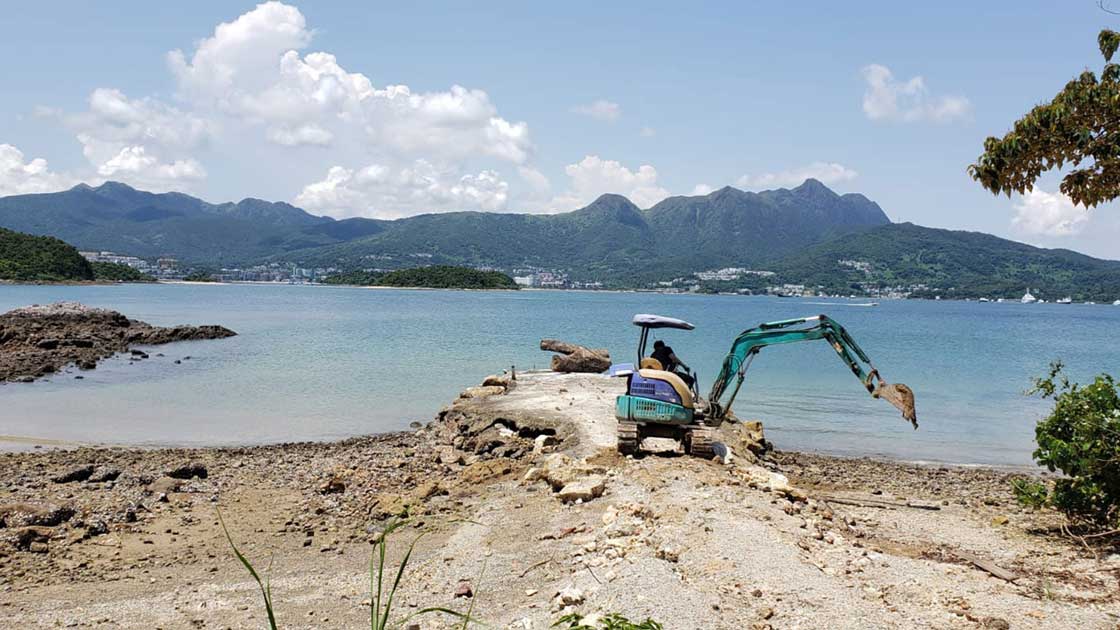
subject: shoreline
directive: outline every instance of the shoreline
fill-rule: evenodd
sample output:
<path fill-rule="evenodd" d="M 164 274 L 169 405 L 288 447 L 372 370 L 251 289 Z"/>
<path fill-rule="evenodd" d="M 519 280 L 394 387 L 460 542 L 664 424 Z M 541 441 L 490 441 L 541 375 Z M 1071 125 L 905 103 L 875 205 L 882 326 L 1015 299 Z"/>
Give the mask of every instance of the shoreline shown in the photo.
<path fill-rule="evenodd" d="M 126 452 L 191 451 L 199 454 L 264 450 L 287 447 L 307 447 L 314 446 L 329 447 L 342 445 L 356 440 L 375 439 L 412 432 L 413 428 L 318 440 L 308 439 L 254 443 L 250 442 L 235 442 L 220 444 L 160 443 L 147 444 L 88 442 L 58 438 L 43 438 L 32 436 L 0 435 L 0 455 L 25 452 L 29 449 L 44 450 L 71 450 L 82 449 Z M 799 457 L 819 457 L 842 461 L 859 462 L 869 462 L 886 465 L 909 466 L 924 468 L 948 468 L 966 470 L 986 470 L 994 472 L 1046 476 L 1050 474 L 1038 465 L 1023 465 L 976 462 L 960 462 L 898 458 L 880 454 L 862 454 L 842 453 L 823 450 L 788 449 L 776 448 L 774 452 L 780 455 Z M 23 448 L 7 448 L 6 443 L 18 444 Z"/>
<path fill-rule="evenodd" d="M 415 430 L 333 441 L 199 449 L 76 448 L 0 454 L 0 519 L 0 627 L 51 628 L 110 618 L 119 628 L 260 627 L 264 621 L 256 587 L 233 555 L 221 523 L 258 569 L 268 569 L 283 625 L 304 620 L 314 628 L 346 628 L 368 623 L 370 545 L 391 517 L 409 518 L 409 530 L 390 542 L 389 565 L 395 568 L 410 540 L 423 531 L 399 595 L 404 614 L 423 606 L 446 605 L 462 611 L 472 597 L 475 614 L 492 627 L 543 630 L 563 614 L 620 612 L 634 619 L 653 617 L 668 628 L 919 627 L 1105 627 L 1120 620 L 1120 564 L 1056 535 L 1057 515 L 1017 506 L 1009 484 L 1019 473 L 988 469 L 906 464 L 766 450 L 761 434 L 738 423 L 719 429 L 732 455 L 722 461 L 661 454 L 624 458 L 614 449 L 613 380 L 597 375 L 540 372 L 487 378 L 485 386 L 468 388 L 429 423 Z M 474 594 L 459 598 L 465 582 Z"/>
<path fill-rule="evenodd" d="M 625 294 L 650 293 L 662 295 L 752 298 L 808 299 L 850 300 L 873 300 L 886 302 L 905 301 L 960 303 L 981 303 L 978 298 L 949 298 L 935 299 L 922 297 L 846 296 L 782 296 L 766 294 L 754 294 L 687 292 L 678 292 L 644 288 L 576 289 L 533 287 L 519 287 L 515 289 L 494 289 L 427 287 L 400 287 L 379 285 L 330 284 L 319 282 L 242 281 L 220 281 L 206 282 L 164 279 L 157 279 L 153 281 L 22 281 L 0 280 L 0 286 L 108 286 L 131 285 L 182 285 L 193 286 L 204 285 L 227 286 L 291 286 L 332 287 L 392 290 L 499 292 L 524 291 L 529 292 L 555 292 Z M 1107 301 L 1093 303 L 1077 302 L 1060 306 L 1117 306 Z M 1002 302 L 988 300 L 992 304 L 1035 306 L 1031 304 L 1021 304 L 1017 298 L 1007 298 Z M 1043 302 L 1040 306 L 1059 305 L 1055 302 Z M 835 302 L 840 306 L 844 302 Z"/>

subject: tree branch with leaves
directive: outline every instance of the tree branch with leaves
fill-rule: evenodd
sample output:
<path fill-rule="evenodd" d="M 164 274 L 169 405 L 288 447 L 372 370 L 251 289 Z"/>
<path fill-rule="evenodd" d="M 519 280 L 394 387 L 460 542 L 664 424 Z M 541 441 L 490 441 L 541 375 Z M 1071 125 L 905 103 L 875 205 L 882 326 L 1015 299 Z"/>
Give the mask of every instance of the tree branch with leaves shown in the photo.
<path fill-rule="evenodd" d="M 1120 65 L 1110 62 L 1120 45 L 1120 33 L 1103 29 L 1098 38 L 1100 51 L 1106 62 L 1099 78 L 1088 70 L 1070 82 L 1050 102 L 1037 106 L 1015 123 L 1012 130 L 1001 138 L 989 137 L 984 144 L 984 153 L 968 169 L 970 176 L 994 194 L 1027 193 L 1043 173 L 1070 165 L 1074 168 L 1064 176 L 1060 188 L 1074 203 L 1088 207 L 1120 197 Z"/>

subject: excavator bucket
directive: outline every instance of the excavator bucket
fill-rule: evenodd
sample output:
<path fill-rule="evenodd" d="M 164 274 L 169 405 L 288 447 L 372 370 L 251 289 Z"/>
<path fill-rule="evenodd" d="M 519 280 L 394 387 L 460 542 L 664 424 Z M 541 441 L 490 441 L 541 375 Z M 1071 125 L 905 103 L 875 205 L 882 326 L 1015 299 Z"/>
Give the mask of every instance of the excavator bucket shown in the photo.
<path fill-rule="evenodd" d="M 880 381 L 873 392 L 873 397 L 884 399 L 898 409 L 902 414 L 903 418 L 909 421 L 916 430 L 918 426 L 914 394 L 911 388 L 906 385 L 898 383 L 892 384 Z"/>

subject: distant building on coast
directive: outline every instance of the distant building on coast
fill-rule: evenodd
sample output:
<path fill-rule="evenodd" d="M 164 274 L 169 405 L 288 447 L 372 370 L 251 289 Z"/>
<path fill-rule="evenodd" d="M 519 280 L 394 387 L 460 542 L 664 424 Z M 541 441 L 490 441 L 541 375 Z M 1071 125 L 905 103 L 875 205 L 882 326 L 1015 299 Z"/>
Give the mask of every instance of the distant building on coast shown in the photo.
<path fill-rule="evenodd" d="M 123 255 L 108 251 L 81 251 L 79 252 L 88 262 L 98 262 L 111 263 L 125 265 L 142 272 L 147 273 L 152 269 L 151 264 L 147 261 L 135 256 Z"/>

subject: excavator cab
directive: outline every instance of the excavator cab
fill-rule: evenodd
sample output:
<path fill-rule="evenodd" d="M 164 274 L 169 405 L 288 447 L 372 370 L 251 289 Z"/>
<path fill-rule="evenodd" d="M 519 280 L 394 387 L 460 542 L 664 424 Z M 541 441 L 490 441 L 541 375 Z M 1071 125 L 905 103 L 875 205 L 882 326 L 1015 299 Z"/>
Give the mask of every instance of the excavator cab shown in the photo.
<path fill-rule="evenodd" d="M 645 355 L 651 331 L 667 328 L 682 330 L 693 330 L 695 326 L 684 320 L 652 314 L 637 314 L 631 322 L 641 328 L 638 349 L 638 369 L 634 370 L 631 366 L 615 366 L 613 374 L 627 377 L 627 392 L 616 400 L 616 417 L 618 421 L 618 449 L 625 454 L 636 453 L 643 437 L 667 437 L 682 441 L 688 453 L 711 457 L 711 430 L 700 423 L 702 402 L 697 390 L 697 380 L 693 374 L 692 388 L 676 373 L 665 370 L 659 361 Z"/>

